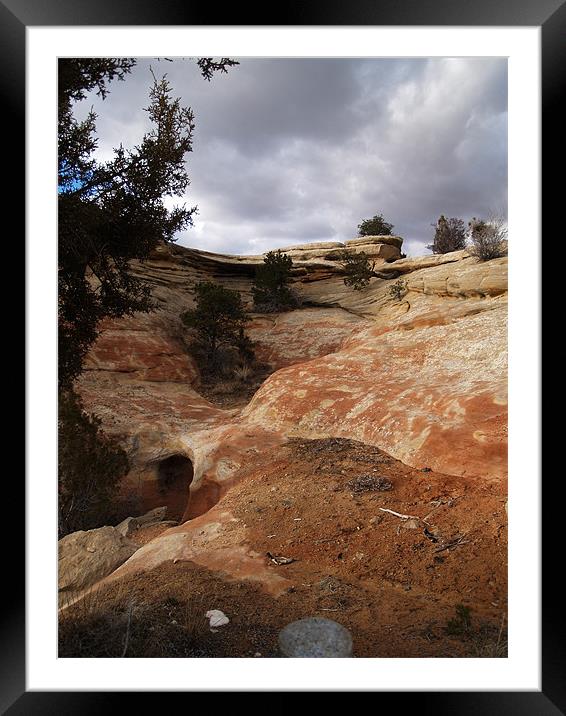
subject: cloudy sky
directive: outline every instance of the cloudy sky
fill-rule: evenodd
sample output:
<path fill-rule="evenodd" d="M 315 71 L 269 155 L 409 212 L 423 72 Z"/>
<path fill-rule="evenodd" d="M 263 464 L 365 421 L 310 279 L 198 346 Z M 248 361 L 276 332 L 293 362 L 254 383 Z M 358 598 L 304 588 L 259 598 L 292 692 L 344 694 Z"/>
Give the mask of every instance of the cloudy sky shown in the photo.
<path fill-rule="evenodd" d="M 175 95 L 194 110 L 196 126 L 192 153 L 188 155 L 187 167 L 191 180 L 186 199 L 187 206 L 199 205 L 194 225 L 179 236 L 180 244 L 223 253 L 253 254 L 293 244 L 320 241 L 344 241 L 356 236 L 359 222 L 381 212 L 405 241 L 403 250 L 409 255 L 424 254 L 434 232 L 431 224 L 442 214 L 467 219 L 507 210 L 507 61 L 500 58 L 434 58 L 430 59 L 240 59 L 240 65 L 205 82 L 194 62 L 141 60 L 124 82 L 113 82 L 105 102 L 91 96 L 77 107 L 79 117 L 92 106 L 98 114 L 99 156 L 106 159 L 117 145 L 134 146 L 148 128 L 146 108 L 151 81 L 150 65 L 157 74 L 167 73 Z"/>

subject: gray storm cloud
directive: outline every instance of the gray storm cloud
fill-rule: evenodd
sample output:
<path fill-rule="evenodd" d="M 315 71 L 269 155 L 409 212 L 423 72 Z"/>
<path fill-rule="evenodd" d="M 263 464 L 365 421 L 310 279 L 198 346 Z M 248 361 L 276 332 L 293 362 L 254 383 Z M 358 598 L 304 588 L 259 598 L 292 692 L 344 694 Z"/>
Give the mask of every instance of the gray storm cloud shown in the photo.
<path fill-rule="evenodd" d="M 146 112 L 152 67 L 156 74 L 167 73 L 175 94 L 194 110 L 196 121 L 193 152 L 188 156 L 187 166 L 191 181 L 185 203 L 199 206 L 194 225 L 178 237 L 181 244 L 213 251 L 249 254 L 295 243 L 328 240 L 345 241 L 355 236 L 359 222 L 381 212 L 405 240 L 404 251 L 410 255 L 423 254 L 434 233 L 431 226 L 441 213 L 466 219 L 487 215 L 494 210 L 505 214 L 507 205 L 507 60 L 500 58 L 360 59 L 239 59 L 241 64 L 207 82 L 202 79 L 194 62 L 179 59 L 172 62 L 142 59 L 124 82 L 114 82 L 106 101 L 91 96 L 76 108 L 79 116 L 93 106 L 98 115 L 99 155 L 105 159 L 120 142 L 127 147 L 137 143 L 148 126 Z"/>

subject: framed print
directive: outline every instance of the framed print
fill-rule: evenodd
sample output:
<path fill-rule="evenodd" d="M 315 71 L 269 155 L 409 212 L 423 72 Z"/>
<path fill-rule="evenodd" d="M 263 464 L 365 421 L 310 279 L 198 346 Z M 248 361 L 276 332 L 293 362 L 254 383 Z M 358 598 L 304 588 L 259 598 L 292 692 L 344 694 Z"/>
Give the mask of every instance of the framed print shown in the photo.
<path fill-rule="evenodd" d="M 559 540 L 556 519 L 542 518 L 540 399 L 541 132 L 545 171 L 556 167 L 565 10 L 562 2 L 481 4 L 356 3 L 346 10 L 309 3 L 266 23 L 230 9 L 219 26 L 209 11 L 184 5 L 44 3 L 1 0 L 7 136 L 26 136 L 26 594 L 14 592 L 3 619 L 2 707 L 9 714 L 99 712 L 125 691 L 369 691 L 443 713 L 564 713 L 562 611 L 552 587 L 540 592 L 557 571 L 542 561 L 541 545 Z M 20 183 L 10 181 L 8 206 L 22 195 Z M 17 556 L 12 574 L 23 577 L 24 558 Z M 546 221 L 560 202 L 544 202 Z M 509 264 L 509 333 L 507 329 L 507 260 Z"/>

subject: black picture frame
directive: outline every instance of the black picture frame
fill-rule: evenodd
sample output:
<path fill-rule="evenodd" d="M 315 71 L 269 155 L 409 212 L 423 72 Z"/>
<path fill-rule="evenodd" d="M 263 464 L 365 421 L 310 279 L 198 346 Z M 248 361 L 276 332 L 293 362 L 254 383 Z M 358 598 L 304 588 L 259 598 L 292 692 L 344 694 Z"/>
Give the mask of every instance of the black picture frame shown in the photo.
<path fill-rule="evenodd" d="M 536 26 L 541 28 L 542 54 L 543 186 L 545 190 L 543 206 L 543 229 L 558 223 L 560 181 L 553 178 L 560 177 L 563 115 L 558 110 L 566 64 L 566 0 L 441 0 L 355 0 L 347 4 L 299 0 L 286 4 L 276 16 L 261 15 L 256 8 L 234 5 L 224 8 L 181 0 L 96 0 L 0 0 L 0 50 L 2 61 L 3 136 L 15 152 L 4 194 L 5 207 L 22 206 L 21 218 L 25 212 L 22 150 L 25 146 L 25 76 L 26 28 L 30 26 L 115 25 L 121 26 L 222 25 L 291 25 L 472 26 Z M 543 554 L 542 689 L 538 692 L 380 692 L 377 707 L 418 708 L 418 713 L 451 714 L 478 714 L 553 715 L 566 713 L 566 681 L 563 588 L 555 589 L 556 563 L 550 555 Z M 27 691 L 25 673 L 25 626 L 24 555 L 13 550 L 13 564 L 4 567 L 9 576 L 3 591 L 8 600 L 0 616 L 1 640 L 0 709 L 11 716 L 18 714 L 96 714 L 120 706 L 132 709 L 132 693 Z M 562 543 L 556 503 L 548 490 L 543 499 L 543 545 Z M 23 504 L 23 484 L 12 482 L 11 504 Z M 143 692 L 144 706 L 149 709 L 163 694 Z"/>

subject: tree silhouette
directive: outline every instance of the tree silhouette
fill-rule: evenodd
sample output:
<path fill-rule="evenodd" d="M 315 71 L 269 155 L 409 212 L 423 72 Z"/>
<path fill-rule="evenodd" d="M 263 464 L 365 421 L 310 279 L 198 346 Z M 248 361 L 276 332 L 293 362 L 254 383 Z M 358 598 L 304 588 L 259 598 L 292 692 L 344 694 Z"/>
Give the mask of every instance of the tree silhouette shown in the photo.
<path fill-rule="evenodd" d="M 153 126 L 134 149 L 116 148 L 110 161 L 98 162 L 93 155 L 97 145 L 95 113 L 91 110 L 82 123 L 73 116 L 73 106 L 93 91 L 105 99 L 110 82 L 124 80 L 135 65 L 135 59 L 70 59 L 59 59 L 58 90 L 58 212 L 59 234 L 58 272 L 59 328 L 59 383 L 66 390 L 81 371 L 84 357 L 97 336 L 99 323 L 103 317 L 117 317 L 151 309 L 150 289 L 144 282 L 130 275 L 129 266 L 132 259 L 145 260 L 161 241 L 173 241 L 176 233 L 191 223 L 196 207 L 167 208 L 165 198 L 183 195 L 189 183 L 184 157 L 192 150 L 194 119 L 191 109 L 181 105 L 180 99 L 174 98 L 166 76 L 158 78 L 154 75 L 146 110 Z M 224 58 L 217 62 L 210 58 L 200 58 L 198 64 L 203 77 L 209 81 L 214 72 L 223 71 L 236 62 Z"/>

